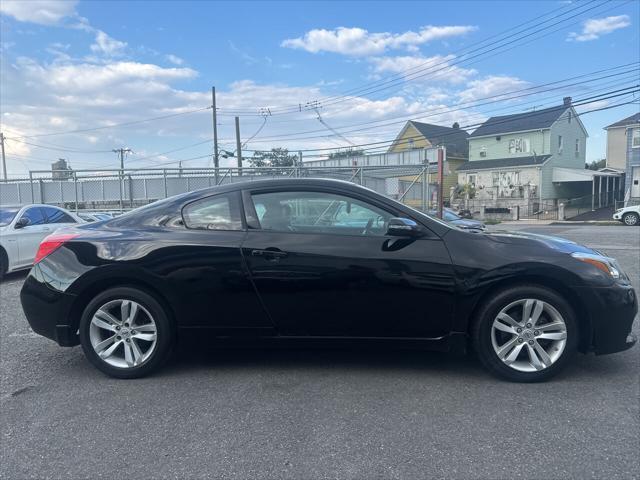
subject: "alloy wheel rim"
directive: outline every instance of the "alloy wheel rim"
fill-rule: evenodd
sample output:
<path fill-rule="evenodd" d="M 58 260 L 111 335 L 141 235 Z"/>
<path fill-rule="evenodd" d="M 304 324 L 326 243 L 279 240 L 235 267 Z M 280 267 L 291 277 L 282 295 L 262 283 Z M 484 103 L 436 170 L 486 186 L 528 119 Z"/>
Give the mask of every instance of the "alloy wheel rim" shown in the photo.
<path fill-rule="evenodd" d="M 89 334 L 90 342 L 97 356 L 106 363 L 112 366 L 125 369 L 138 367 L 148 359 L 155 350 L 157 341 L 157 329 L 155 321 L 147 309 L 137 302 L 126 299 L 109 300 L 94 313 L 90 323 Z"/>
<path fill-rule="evenodd" d="M 515 370 L 523 372 L 532 372 L 541 371 L 553 365 L 561 356 L 566 345 L 567 333 L 566 324 L 561 314 L 551 304 L 538 299 L 528 298 L 515 301 L 503 308 L 494 319 L 491 331 L 491 340 L 494 351 L 499 359 L 506 365 Z"/>
<path fill-rule="evenodd" d="M 634 215 L 626 215 L 625 218 L 625 223 L 628 225 L 635 225 L 637 222 L 637 217 Z"/>

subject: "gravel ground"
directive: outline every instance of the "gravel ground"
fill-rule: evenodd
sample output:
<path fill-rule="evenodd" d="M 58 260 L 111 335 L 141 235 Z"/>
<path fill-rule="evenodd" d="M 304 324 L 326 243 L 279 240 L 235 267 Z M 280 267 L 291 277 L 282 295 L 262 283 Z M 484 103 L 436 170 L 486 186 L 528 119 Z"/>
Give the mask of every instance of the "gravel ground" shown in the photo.
<path fill-rule="evenodd" d="M 555 380 L 544 384 L 527 385 L 501 382 L 486 374 L 472 358 L 457 358 L 442 354 L 413 352 L 278 351 L 250 350 L 195 352 L 185 347 L 159 375 L 137 381 L 119 381 L 105 377 L 86 363 L 80 348 L 64 349 L 30 331 L 19 305 L 18 295 L 25 274 L 11 274 L 0 286 L 0 378 L 1 452 L 0 478 L 369 478 L 638 478 L 640 470 L 640 445 L 639 370 L 640 348 L 605 357 L 581 356 Z M 640 229 L 617 226 L 561 226 L 516 227 L 566 237 L 596 248 L 618 258 L 640 292 Z M 638 335 L 639 323 L 637 318 L 633 329 Z"/>

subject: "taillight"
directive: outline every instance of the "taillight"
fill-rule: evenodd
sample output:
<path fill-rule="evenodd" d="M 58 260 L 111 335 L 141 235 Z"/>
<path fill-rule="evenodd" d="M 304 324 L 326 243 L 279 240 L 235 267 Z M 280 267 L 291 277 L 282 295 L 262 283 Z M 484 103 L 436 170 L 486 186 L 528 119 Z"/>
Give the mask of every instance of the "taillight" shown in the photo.
<path fill-rule="evenodd" d="M 59 248 L 66 242 L 78 236 L 78 234 L 66 233 L 62 233 L 58 234 L 54 233 L 44 238 L 39 247 L 34 260 L 35 265 Z"/>

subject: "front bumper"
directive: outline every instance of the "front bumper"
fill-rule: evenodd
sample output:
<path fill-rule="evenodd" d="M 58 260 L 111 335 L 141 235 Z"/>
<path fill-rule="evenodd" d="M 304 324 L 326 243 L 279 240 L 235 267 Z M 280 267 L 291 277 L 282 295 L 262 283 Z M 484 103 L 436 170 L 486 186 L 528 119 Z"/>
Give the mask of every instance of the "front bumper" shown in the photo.
<path fill-rule="evenodd" d="M 622 218 L 622 213 L 614 213 L 612 218 L 615 220 L 621 220 Z"/>
<path fill-rule="evenodd" d="M 34 332 L 53 340 L 62 346 L 73 346 L 79 344 L 77 332 L 77 325 L 74 325 L 71 313 L 76 296 L 58 291 L 37 279 L 39 266 L 35 265 L 25 281 L 20 294 L 21 302 L 26 318 Z"/>
<path fill-rule="evenodd" d="M 632 326 L 638 310 L 638 299 L 633 287 L 629 285 L 617 284 L 610 287 L 582 287 L 577 290 L 591 320 L 591 336 L 589 348 L 597 354 L 606 354 L 624 351 L 634 346 L 637 341 L 636 335 L 632 333 Z"/>

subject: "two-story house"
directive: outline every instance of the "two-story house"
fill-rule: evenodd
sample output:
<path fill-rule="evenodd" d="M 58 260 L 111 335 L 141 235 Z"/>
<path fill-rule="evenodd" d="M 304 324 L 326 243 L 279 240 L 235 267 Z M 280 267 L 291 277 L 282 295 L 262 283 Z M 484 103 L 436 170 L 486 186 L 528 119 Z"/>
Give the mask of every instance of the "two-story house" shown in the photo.
<path fill-rule="evenodd" d="M 450 192 L 457 183 L 457 168 L 468 160 L 468 133 L 459 127 L 457 122 L 450 127 L 413 121 L 407 121 L 389 148 L 388 153 L 394 153 L 438 147 L 446 147 L 446 169 L 444 173 L 443 190 L 445 200 L 449 199 Z M 437 173 L 435 168 L 430 168 L 429 183 L 437 182 Z"/>
<path fill-rule="evenodd" d="M 553 200 L 571 198 L 590 194 L 592 190 L 593 176 L 585 173 L 585 154 L 587 131 L 572 106 L 570 97 L 565 97 L 562 105 L 545 109 L 510 115 L 491 117 L 469 136 L 469 161 L 457 168 L 459 185 L 471 184 L 475 187 L 476 197 L 485 200 L 513 199 L 534 200 Z"/>
<path fill-rule="evenodd" d="M 625 173 L 624 201 L 636 203 L 640 202 L 640 112 L 605 127 L 607 134 L 607 167 Z"/>

